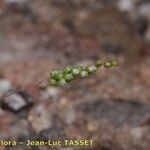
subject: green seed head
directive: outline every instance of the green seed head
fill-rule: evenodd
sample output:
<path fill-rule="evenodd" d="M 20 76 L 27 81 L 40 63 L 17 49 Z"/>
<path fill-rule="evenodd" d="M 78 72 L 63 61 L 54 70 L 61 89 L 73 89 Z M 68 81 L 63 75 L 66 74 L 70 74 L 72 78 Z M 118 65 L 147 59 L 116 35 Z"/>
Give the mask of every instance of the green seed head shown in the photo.
<path fill-rule="evenodd" d="M 64 68 L 63 73 L 66 73 L 64 74 L 69 73 L 70 73 L 72 69 L 72 67 L 70 66 L 68 66 Z"/>
<path fill-rule="evenodd" d="M 97 67 L 93 65 L 88 65 L 90 66 L 87 66 L 86 70 L 89 74 L 94 73 L 97 69 Z"/>
<path fill-rule="evenodd" d="M 50 75 L 52 78 L 59 72 L 57 70 L 53 70 L 50 74 Z"/>
<path fill-rule="evenodd" d="M 69 74 L 65 74 L 64 77 L 65 81 L 68 82 L 74 79 L 74 77 L 70 72 Z"/>
<path fill-rule="evenodd" d="M 76 68 L 81 72 L 83 68 L 82 66 L 77 66 Z"/>
<path fill-rule="evenodd" d="M 89 76 L 88 72 L 84 70 L 83 70 L 80 72 L 80 76 L 84 78 Z"/>
<path fill-rule="evenodd" d="M 50 78 L 49 80 L 49 84 L 53 86 L 56 86 L 57 85 L 57 81 L 54 79 Z"/>
<path fill-rule="evenodd" d="M 97 66 L 95 67 L 101 67 L 102 66 L 102 62 L 99 60 L 97 60 L 95 65 Z"/>
<path fill-rule="evenodd" d="M 65 79 L 63 78 L 59 80 L 58 83 L 59 86 L 65 86 L 67 83 Z"/>
<path fill-rule="evenodd" d="M 103 65 L 104 67 L 109 68 L 119 66 L 119 64 L 117 60 L 113 60 L 106 62 L 103 63 L 99 60 L 97 60 L 95 64 L 96 65 L 89 65 L 86 67 L 79 66 L 75 67 L 68 66 L 63 69 L 62 71 L 60 70 L 53 70 L 50 74 L 49 84 L 55 86 L 60 85 L 58 86 L 63 86 L 67 84 L 67 82 L 69 82 L 73 80 L 79 75 L 84 78 L 89 76 L 91 74 L 98 70 L 97 69 Z"/>
<path fill-rule="evenodd" d="M 117 60 L 112 60 L 110 61 L 112 65 L 112 66 L 117 67 L 115 66 L 119 66 L 119 64 Z"/>
<path fill-rule="evenodd" d="M 72 75 L 76 76 L 80 74 L 80 70 L 76 68 L 73 68 L 71 72 L 72 74 Z"/>
<path fill-rule="evenodd" d="M 112 66 L 111 62 L 106 62 L 102 65 L 106 68 L 111 68 Z"/>
<path fill-rule="evenodd" d="M 51 78 L 52 78 L 56 80 L 58 80 L 62 78 L 63 76 L 63 75 L 62 71 L 55 70 L 51 72 Z"/>

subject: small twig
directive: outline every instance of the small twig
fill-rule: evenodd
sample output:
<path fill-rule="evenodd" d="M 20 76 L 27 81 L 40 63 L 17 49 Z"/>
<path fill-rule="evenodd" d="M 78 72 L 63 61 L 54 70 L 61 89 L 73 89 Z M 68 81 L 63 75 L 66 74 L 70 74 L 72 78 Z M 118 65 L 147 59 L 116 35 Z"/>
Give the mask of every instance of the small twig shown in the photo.
<path fill-rule="evenodd" d="M 7 97 L 11 95 L 24 90 L 23 88 L 19 88 L 21 89 L 12 90 L 5 93 L 3 97 Z M 42 79 L 42 80 L 31 83 L 26 85 L 26 87 L 31 84 L 32 85 L 39 85 L 48 80 L 46 79 Z"/>

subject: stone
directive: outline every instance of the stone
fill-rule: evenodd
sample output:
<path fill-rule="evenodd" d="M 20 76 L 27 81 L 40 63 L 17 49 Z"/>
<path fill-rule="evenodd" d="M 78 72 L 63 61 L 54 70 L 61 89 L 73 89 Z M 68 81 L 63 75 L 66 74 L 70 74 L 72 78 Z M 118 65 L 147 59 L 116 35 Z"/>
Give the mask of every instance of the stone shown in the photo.
<path fill-rule="evenodd" d="M 135 127 L 130 130 L 130 134 L 132 138 L 132 139 L 134 142 L 135 144 L 137 141 L 141 141 L 143 139 L 149 139 L 150 128 L 147 126 L 139 126 Z"/>
<path fill-rule="evenodd" d="M 148 69 L 150 65 L 150 63 L 148 62 L 145 64 L 144 64 L 141 66 L 139 72 L 140 70 L 140 75 L 142 80 L 146 85 L 150 86 L 150 70 Z"/>
<path fill-rule="evenodd" d="M 58 98 L 60 94 L 60 90 L 58 88 L 54 87 L 47 87 L 45 91 L 43 92 L 42 93 L 43 98 L 45 99 L 49 99 L 49 98 L 53 99 L 57 99 Z"/>
<path fill-rule="evenodd" d="M 139 139 L 141 138 L 143 134 L 142 129 L 141 127 L 135 127 L 137 128 L 133 128 L 131 131 L 131 134 L 134 138 Z"/>
<path fill-rule="evenodd" d="M 105 52 L 117 54 L 120 52 L 121 52 L 122 49 L 121 46 L 115 43 L 111 42 L 104 42 L 104 44 L 103 42 L 101 46 L 102 50 L 104 50 Z"/>
<path fill-rule="evenodd" d="M 4 16 L 4 12 L 0 9 L 0 17 L 3 17 Z"/>
<path fill-rule="evenodd" d="M 98 123 L 95 121 L 90 121 L 92 122 L 88 122 L 87 125 L 87 130 L 90 132 L 97 131 L 98 129 Z"/>
<path fill-rule="evenodd" d="M 70 124 L 74 123 L 75 122 L 77 118 L 74 108 L 70 107 L 72 108 L 68 108 L 65 112 L 65 116 L 64 117 L 65 123 Z"/>
<path fill-rule="evenodd" d="M 29 114 L 28 119 L 31 124 L 33 128 L 36 132 L 37 133 L 41 132 L 41 131 L 49 128 L 52 124 L 51 117 L 50 113 L 44 105 L 38 105 L 36 106 L 31 110 Z"/>
<path fill-rule="evenodd" d="M 67 107 L 69 105 L 69 101 L 66 97 L 62 97 L 60 98 L 60 102 L 59 106 L 62 108 Z"/>
<path fill-rule="evenodd" d="M 70 148 L 72 147 L 68 148 L 61 148 L 58 150 L 75 150 L 75 148 Z"/>
<path fill-rule="evenodd" d="M 119 0 L 117 6 L 119 10 L 127 12 L 128 11 L 132 10 L 134 8 L 134 4 L 132 0 Z"/>
<path fill-rule="evenodd" d="M 90 101 L 88 100 L 85 102 L 77 103 L 74 108 L 75 110 L 75 114 L 80 114 L 84 119 L 91 120 L 89 119 L 100 121 L 104 119 L 111 122 L 115 127 L 121 127 L 127 124 L 131 126 L 137 125 L 142 123 L 144 117 L 149 116 L 150 116 L 150 105 L 134 101 L 130 101 L 128 102 L 121 99 L 111 100 L 113 99 L 101 99 L 99 100 L 94 100 Z M 132 112 L 132 116 L 131 114 L 130 112 Z"/>
<path fill-rule="evenodd" d="M 150 41 L 149 43 L 144 45 L 140 52 L 141 54 L 146 56 L 150 56 Z"/>
<path fill-rule="evenodd" d="M 29 136 L 30 134 L 30 129 L 29 122 L 25 119 L 21 119 L 13 123 L 13 125 L 11 125 L 10 130 L 11 135 L 16 136 L 20 135 Z"/>
<path fill-rule="evenodd" d="M 12 86 L 10 81 L 3 79 L 1 79 L 0 82 L 0 97 L 2 97 L 6 91 L 7 92 L 11 89 L 11 85 Z"/>
<path fill-rule="evenodd" d="M 33 102 L 33 100 L 32 96 L 26 93 L 26 92 L 21 91 L 19 92 L 15 94 L 15 93 L 6 97 L 3 98 L 1 104 L 3 109 L 6 110 L 11 111 L 15 113 L 16 113 L 24 109 L 26 109 L 32 106 Z"/>
<path fill-rule="evenodd" d="M 144 37 L 146 42 L 150 42 L 150 24 L 147 30 L 146 29 L 145 36 Z"/>
<path fill-rule="evenodd" d="M 58 140 L 68 139 L 68 138 L 65 132 L 65 129 L 61 127 L 60 127 L 53 126 L 45 130 L 41 131 L 40 135 L 39 133 L 40 138 L 48 140 L 46 139 L 50 140 L 48 139 L 54 140 L 58 139 L 56 140 L 60 139 Z"/>
<path fill-rule="evenodd" d="M 144 18 L 145 18 L 150 21 L 150 11 L 149 13 L 150 7 L 150 2 L 148 3 L 146 3 L 139 5 L 138 9 L 137 9 L 140 16 Z"/>
<path fill-rule="evenodd" d="M 1 114 L 0 115 L 0 125 L 1 123 L 0 132 L 0 139 L 5 138 L 3 137 L 8 137 L 8 133 L 10 133 L 10 131 L 9 130 L 14 122 L 15 118 L 16 120 L 16 116 L 14 116 L 14 115 L 9 113 L 5 111 Z"/>
<path fill-rule="evenodd" d="M 27 1 L 29 0 L 6 0 L 4 1 L 8 4 L 18 3 L 22 3 Z"/>

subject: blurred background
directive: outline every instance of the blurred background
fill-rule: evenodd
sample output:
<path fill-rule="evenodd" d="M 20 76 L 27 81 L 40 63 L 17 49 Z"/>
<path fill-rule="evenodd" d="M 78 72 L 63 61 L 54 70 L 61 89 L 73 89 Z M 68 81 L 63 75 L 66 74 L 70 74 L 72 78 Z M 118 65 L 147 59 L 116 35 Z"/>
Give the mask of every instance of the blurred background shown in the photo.
<path fill-rule="evenodd" d="M 77 149 L 100 150 L 149 150 L 150 146 L 150 93 L 148 89 L 150 85 L 150 2 L 149 0 L 0 0 L 0 139 L 23 141 L 30 139 L 36 140 L 49 139 L 93 139 L 94 143 L 93 147 L 83 147 Z M 121 65 L 117 68 L 108 69 L 102 68 L 93 76 L 84 80 L 78 79 L 69 84 L 64 88 L 49 87 L 47 81 L 50 71 L 55 68 L 62 68 L 68 65 L 75 65 L 79 64 L 84 65 L 93 63 L 96 59 L 100 59 L 104 61 L 110 59 L 117 59 Z M 0 150 L 24 150 L 28 149 L 37 150 L 57 149 L 58 148 L 40 147 L 28 147 L 21 145 L 16 147 L 7 147 L 0 146 Z M 4 95 L 9 91 L 19 89 L 23 90 L 7 97 Z M 76 147 L 62 147 L 58 150 L 76 150 Z M 47 80 L 39 84 L 34 84 L 36 81 Z"/>

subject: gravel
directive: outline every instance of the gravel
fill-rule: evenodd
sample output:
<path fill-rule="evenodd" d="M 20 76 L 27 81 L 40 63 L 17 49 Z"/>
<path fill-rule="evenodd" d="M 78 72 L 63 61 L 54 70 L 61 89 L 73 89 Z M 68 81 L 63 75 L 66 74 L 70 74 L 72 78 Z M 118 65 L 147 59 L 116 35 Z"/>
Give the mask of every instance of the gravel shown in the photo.
<path fill-rule="evenodd" d="M 3 98 L 1 102 L 2 108 L 5 110 L 11 111 L 16 113 L 17 112 L 21 111 L 25 109 L 27 109 L 31 107 L 33 103 L 33 99 L 30 95 L 25 92 L 20 92 L 17 94 L 13 94 Z"/>
<path fill-rule="evenodd" d="M 1 79 L 0 82 L 0 97 L 1 97 L 6 93 L 4 92 L 8 92 L 11 88 L 12 86 L 10 81 L 9 80 Z"/>

